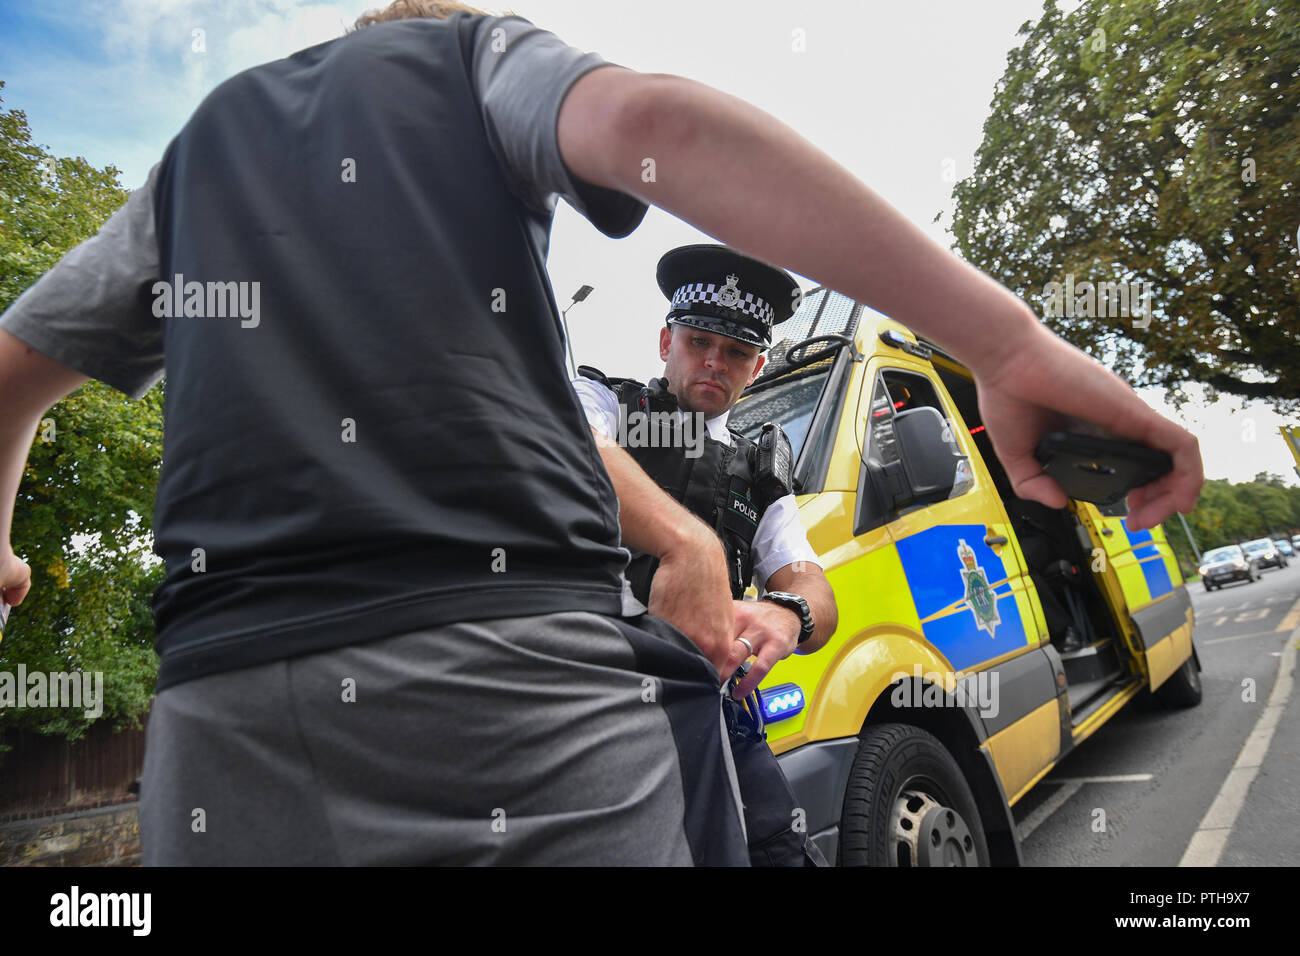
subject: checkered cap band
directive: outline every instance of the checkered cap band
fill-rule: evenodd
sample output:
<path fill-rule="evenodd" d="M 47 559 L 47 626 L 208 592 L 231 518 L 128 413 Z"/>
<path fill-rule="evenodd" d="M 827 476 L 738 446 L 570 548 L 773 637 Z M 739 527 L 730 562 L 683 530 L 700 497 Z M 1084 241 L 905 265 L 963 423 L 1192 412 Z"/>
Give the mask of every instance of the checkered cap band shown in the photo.
<path fill-rule="evenodd" d="M 672 310 L 684 309 L 698 303 L 707 303 L 720 308 L 730 309 L 748 314 L 761 322 L 765 328 L 770 329 L 775 319 L 775 312 L 771 305 L 760 297 L 748 292 L 740 293 L 738 301 L 733 305 L 724 305 L 720 300 L 720 293 L 726 286 L 703 282 L 684 285 L 676 290 L 671 301 Z"/>

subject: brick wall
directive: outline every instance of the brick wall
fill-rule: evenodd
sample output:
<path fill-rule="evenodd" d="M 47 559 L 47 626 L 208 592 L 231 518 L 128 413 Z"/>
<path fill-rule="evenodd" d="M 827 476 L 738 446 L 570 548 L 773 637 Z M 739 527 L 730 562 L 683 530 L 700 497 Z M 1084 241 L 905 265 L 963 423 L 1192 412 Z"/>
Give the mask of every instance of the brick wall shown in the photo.
<path fill-rule="evenodd" d="M 27 815 L 0 823 L 0 865 L 61 866 L 132 866 L 140 864 L 140 846 L 136 797 L 128 797 L 92 807 L 67 810 L 42 816 Z"/>

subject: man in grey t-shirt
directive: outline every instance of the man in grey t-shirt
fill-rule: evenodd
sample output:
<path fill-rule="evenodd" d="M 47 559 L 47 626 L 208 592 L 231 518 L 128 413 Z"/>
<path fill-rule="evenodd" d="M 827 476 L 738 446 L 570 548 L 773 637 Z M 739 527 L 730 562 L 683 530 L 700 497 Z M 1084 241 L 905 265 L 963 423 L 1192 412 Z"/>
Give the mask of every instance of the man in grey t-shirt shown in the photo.
<path fill-rule="evenodd" d="M 142 790 L 142 833 L 149 862 L 744 862 L 744 843 L 721 732 L 716 680 L 739 664 L 724 559 L 712 533 L 650 483 L 629 488 L 617 504 L 564 372 L 557 316 L 542 265 L 554 195 L 562 195 L 612 237 L 627 234 L 651 201 L 748 254 L 793 270 L 892 315 L 950 350 L 974 371 L 988 430 L 1018 495 L 1060 507 L 1065 497 L 1031 457 L 1038 438 L 1067 413 L 1172 453 L 1175 472 L 1130 496 L 1130 527 L 1146 527 L 1193 504 L 1202 479 L 1195 439 L 1145 406 L 1121 381 L 1046 331 L 1016 298 L 930 241 L 862 184 L 788 128 L 742 101 L 679 77 L 641 74 L 588 59 L 520 20 L 451 20 L 447 31 L 389 22 L 242 74 L 216 90 L 169 149 L 150 185 L 0 319 L 0 587 L 12 605 L 26 598 L 30 576 L 7 537 L 26 448 L 43 411 L 93 374 L 135 396 L 168 371 L 168 442 L 154 531 L 169 574 L 155 601 L 162 667 Z M 644 620 L 618 616 L 618 520 L 628 545 L 662 557 Z M 189 283 L 259 282 L 258 317 L 206 317 Z M 185 554 L 210 538 L 208 572 L 189 576 Z M 346 415 L 369 440 L 338 443 L 338 422 Z M 485 307 L 498 289 L 513 306 L 504 316 Z M 355 159 L 356 182 L 339 183 L 341 160 Z M 661 159 L 655 181 L 641 178 L 647 156 Z"/>
<path fill-rule="evenodd" d="M 156 508 L 155 541 L 169 573 L 154 598 L 161 666 L 141 793 L 142 842 L 147 863 L 743 863 L 742 828 L 718 711 L 717 672 L 685 635 L 657 619 L 622 619 L 614 497 L 564 377 L 559 330 L 541 262 L 557 195 L 613 237 L 632 231 L 647 209 L 638 199 L 571 179 L 556 144 L 557 113 L 569 87 L 603 63 L 517 17 L 449 19 L 387 21 L 233 78 L 212 93 L 124 207 L 4 314 L 3 330 L 52 359 L 139 397 L 168 369 L 167 448 Z M 207 310 L 209 297 L 231 284 L 239 293 L 216 315 Z M 430 137 L 385 140 L 386 129 L 417 129 L 424 118 Z M 234 122 L 260 135 L 226 152 Z M 356 423 L 356 440 L 339 441 L 340 416 Z M 703 561 L 691 548 L 678 561 L 688 572 Z M 206 556 L 201 574 L 187 556 L 197 546 Z M 530 443 L 553 449 L 540 460 Z"/>

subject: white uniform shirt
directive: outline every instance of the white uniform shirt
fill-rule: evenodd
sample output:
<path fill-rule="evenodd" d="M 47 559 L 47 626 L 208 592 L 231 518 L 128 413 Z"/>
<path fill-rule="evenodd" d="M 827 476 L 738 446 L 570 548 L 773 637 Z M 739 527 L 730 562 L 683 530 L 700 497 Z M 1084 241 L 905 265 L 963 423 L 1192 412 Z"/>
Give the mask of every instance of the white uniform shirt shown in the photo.
<path fill-rule="evenodd" d="M 795 496 L 791 494 L 776 500 L 765 512 L 759 522 L 752 545 L 754 564 L 754 582 L 762 593 L 769 578 L 778 570 L 797 561 L 804 561 L 820 566 L 820 561 L 808 542 L 806 533 L 799 520 Z M 572 382 L 590 424 L 603 435 L 613 438 L 618 434 L 618 401 L 613 391 L 594 380 L 581 377 Z M 710 438 L 728 444 L 734 444 L 726 425 L 730 411 L 704 422 Z"/>

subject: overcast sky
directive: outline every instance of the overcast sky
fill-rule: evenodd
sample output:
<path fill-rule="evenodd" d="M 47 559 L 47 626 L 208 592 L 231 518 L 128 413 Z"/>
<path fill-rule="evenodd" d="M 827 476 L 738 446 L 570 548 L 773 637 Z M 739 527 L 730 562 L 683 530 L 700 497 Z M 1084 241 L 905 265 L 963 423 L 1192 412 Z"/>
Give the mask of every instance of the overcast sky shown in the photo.
<path fill-rule="evenodd" d="M 746 99 L 776 116 L 834 157 L 947 247 L 953 179 L 969 175 L 995 85 L 1021 25 L 1041 11 L 1041 0 L 803 0 L 797 5 L 786 0 L 523 0 L 508 7 L 481 5 L 491 12 L 514 11 L 577 46 L 634 69 L 685 75 Z M 96 166 L 117 165 L 125 186 L 136 188 L 206 92 L 234 72 L 335 37 L 363 10 L 384 4 L 359 0 L 87 0 L 50 3 L 0 0 L 0 71 L 6 108 L 25 110 L 36 141 L 58 156 L 83 156 Z M 656 335 L 668 307 L 653 281 L 656 260 L 671 247 L 710 238 L 653 207 L 642 226 L 627 239 L 609 240 L 561 203 L 553 229 L 549 269 L 561 309 L 582 283 L 596 291 L 568 313 L 578 363 L 594 364 L 611 374 L 649 377 L 660 373 Z M 1158 393 L 1142 393 L 1151 404 L 1190 428 L 1200 439 L 1208 477 L 1244 481 L 1265 470 L 1300 484 L 1276 427 L 1284 421 L 1265 406 L 1228 398 L 1209 406 L 1199 399 L 1180 413 L 1164 406 Z"/>

